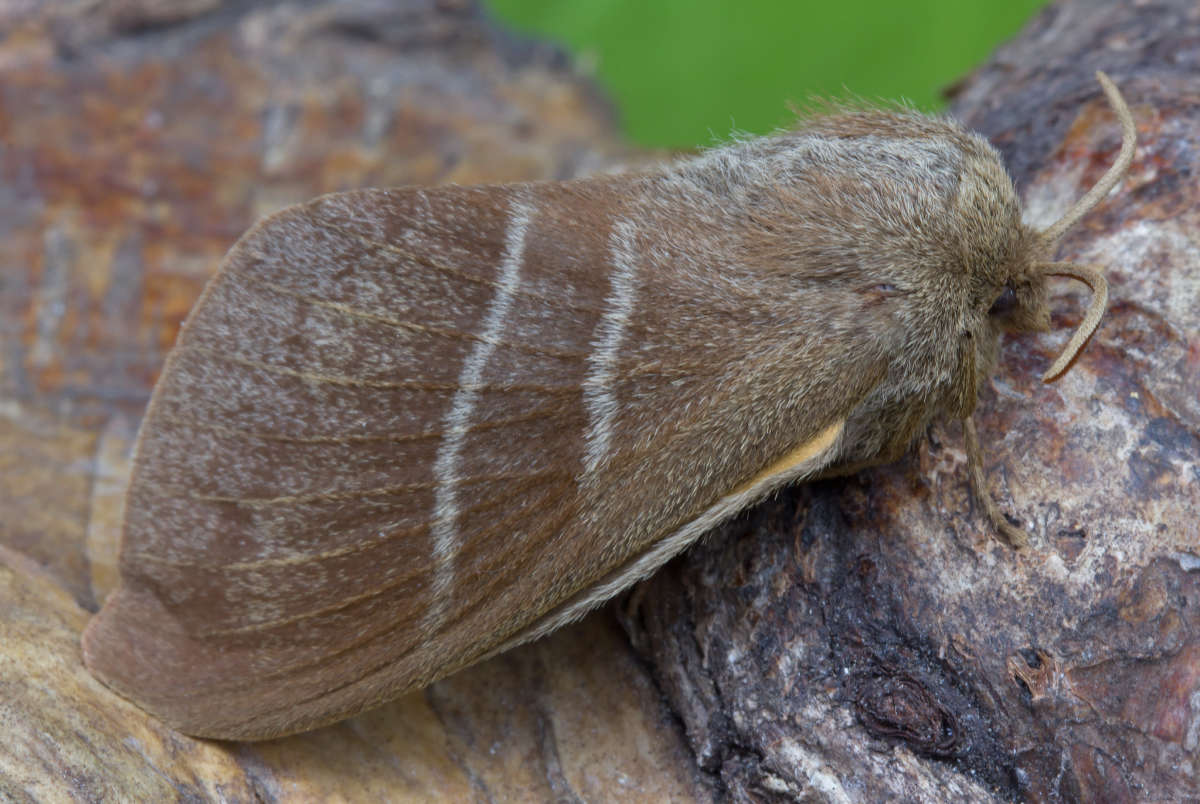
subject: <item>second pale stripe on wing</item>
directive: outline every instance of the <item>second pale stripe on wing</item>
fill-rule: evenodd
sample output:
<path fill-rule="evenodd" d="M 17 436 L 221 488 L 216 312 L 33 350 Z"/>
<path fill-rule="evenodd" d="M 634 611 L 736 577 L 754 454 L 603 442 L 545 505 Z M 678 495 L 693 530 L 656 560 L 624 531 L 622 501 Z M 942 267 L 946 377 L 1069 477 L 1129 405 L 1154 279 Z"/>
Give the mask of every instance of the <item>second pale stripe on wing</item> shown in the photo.
<path fill-rule="evenodd" d="M 636 252 L 635 247 L 636 229 L 631 221 L 625 219 L 615 222 L 610 239 L 610 250 L 612 265 L 611 290 L 606 300 L 605 311 L 598 326 L 594 348 L 589 358 L 589 371 L 584 383 L 583 395 L 589 422 L 585 459 L 585 469 L 588 474 L 593 473 L 608 455 L 618 404 L 613 391 L 613 383 L 619 350 L 635 301 Z"/>

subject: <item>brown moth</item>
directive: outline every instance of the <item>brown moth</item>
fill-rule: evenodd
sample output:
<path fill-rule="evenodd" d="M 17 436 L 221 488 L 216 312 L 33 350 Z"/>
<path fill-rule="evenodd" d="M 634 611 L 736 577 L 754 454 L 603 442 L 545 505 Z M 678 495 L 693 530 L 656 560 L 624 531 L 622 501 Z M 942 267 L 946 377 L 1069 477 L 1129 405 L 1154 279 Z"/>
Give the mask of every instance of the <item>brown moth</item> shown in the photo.
<path fill-rule="evenodd" d="M 137 444 L 120 557 L 121 582 L 83 636 L 86 665 L 107 685 L 182 732 L 215 738 L 260 739 L 306 730 L 350 716 L 571 621 L 650 573 L 717 523 L 787 482 L 846 473 L 900 457 L 935 416 L 963 420 L 973 483 L 992 523 L 1015 542 L 1023 535 L 1003 518 L 987 492 L 971 414 L 997 359 L 999 333 L 1048 330 L 1047 276 L 1073 276 L 1092 287 L 1091 309 L 1045 379 L 1062 374 L 1096 327 L 1108 295 L 1099 269 L 1049 261 L 1059 236 L 1117 185 L 1133 157 L 1135 126 L 1116 87 L 1098 76 L 1125 132 L 1120 156 L 1097 185 L 1045 233 L 1024 226 L 1016 193 L 995 149 L 954 123 L 905 110 L 844 109 L 806 119 L 792 132 L 722 147 L 656 171 L 555 183 L 355 191 L 325 196 L 268 217 L 237 242 L 195 306 L 156 386 Z"/>

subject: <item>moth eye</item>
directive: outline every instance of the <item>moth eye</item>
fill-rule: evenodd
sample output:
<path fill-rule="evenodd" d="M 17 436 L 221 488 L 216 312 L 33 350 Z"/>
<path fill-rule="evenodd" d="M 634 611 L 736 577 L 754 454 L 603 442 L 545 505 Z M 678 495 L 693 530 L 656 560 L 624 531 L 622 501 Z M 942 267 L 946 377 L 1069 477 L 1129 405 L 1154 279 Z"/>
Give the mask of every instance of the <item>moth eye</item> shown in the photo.
<path fill-rule="evenodd" d="M 1014 310 L 1017 301 L 1014 289 L 1010 286 L 1006 286 L 1002 292 L 996 299 L 989 310 L 989 316 L 1006 316 Z"/>

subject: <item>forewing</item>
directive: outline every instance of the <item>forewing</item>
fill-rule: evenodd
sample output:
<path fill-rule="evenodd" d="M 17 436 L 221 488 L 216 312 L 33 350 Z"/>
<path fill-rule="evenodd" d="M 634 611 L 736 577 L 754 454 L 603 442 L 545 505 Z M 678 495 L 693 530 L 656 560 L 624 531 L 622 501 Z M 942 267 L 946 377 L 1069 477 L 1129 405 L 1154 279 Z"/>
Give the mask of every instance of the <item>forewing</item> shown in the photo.
<path fill-rule="evenodd" d="M 119 586 L 84 635 L 87 665 L 110 685 L 185 733 L 253 739 L 310 728 L 371 707 L 578 613 L 666 558 L 643 558 L 657 541 L 699 522 L 767 465 L 761 453 L 736 447 L 714 462 L 688 440 L 715 438 L 735 405 L 726 376 L 742 362 L 751 381 L 766 364 L 745 350 L 722 353 L 679 340 L 689 326 L 669 298 L 688 291 L 689 282 L 668 270 L 637 270 L 638 239 L 651 231 L 612 181 L 568 184 L 364 191 L 328 196 L 270 217 L 245 236 L 227 257 L 185 326 L 163 373 L 141 431 L 127 504 Z M 724 293 L 702 293 L 735 336 L 749 335 L 766 313 Z M 790 448 L 834 432 L 850 401 L 801 416 Z"/>

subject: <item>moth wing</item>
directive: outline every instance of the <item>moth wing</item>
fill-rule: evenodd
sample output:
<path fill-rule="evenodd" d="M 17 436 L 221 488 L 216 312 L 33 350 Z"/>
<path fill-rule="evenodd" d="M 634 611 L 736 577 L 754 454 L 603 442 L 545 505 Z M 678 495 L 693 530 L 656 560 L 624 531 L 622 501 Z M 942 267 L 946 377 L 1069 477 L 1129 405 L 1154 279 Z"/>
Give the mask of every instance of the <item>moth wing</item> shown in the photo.
<path fill-rule="evenodd" d="M 363 191 L 327 196 L 282 212 L 257 225 L 232 249 L 190 316 L 159 380 L 140 434 L 128 497 L 120 562 L 121 582 L 84 634 L 85 662 L 107 684 L 184 733 L 221 738 L 257 739 L 313 728 L 387 701 L 497 650 L 554 628 L 648 573 L 711 525 L 784 477 L 811 473 L 829 459 L 847 412 L 878 378 L 865 375 L 848 399 L 812 401 L 795 425 L 795 440 L 766 467 L 747 434 L 725 459 L 694 445 L 717 437 L 743 402 L 717 393 L 729 372 L 746 365 L 752 383 L 771 355 L 719 354 L 678 342 L 679 311 L 665 301 L 682 291 L 669 270 L 630 271 L 639 229 L 620 192 L 600 180 L 567 184 Z M 761 312 L 727 300 L 733 337 L 750 336 Z M 577 218 L 616 221 L 611 227 L 579 227 Z M 626 416 L 649 425 L 624 428 Z"/>

